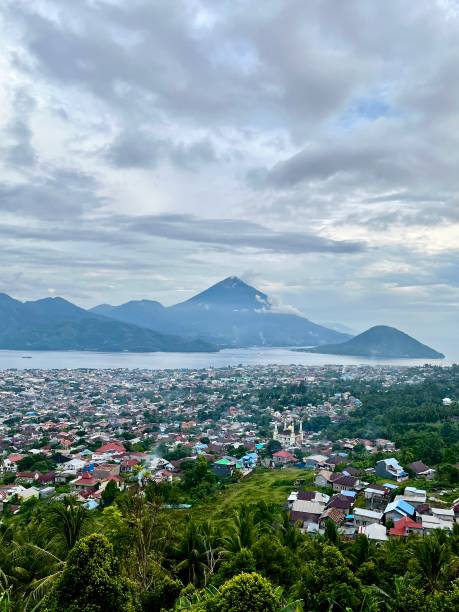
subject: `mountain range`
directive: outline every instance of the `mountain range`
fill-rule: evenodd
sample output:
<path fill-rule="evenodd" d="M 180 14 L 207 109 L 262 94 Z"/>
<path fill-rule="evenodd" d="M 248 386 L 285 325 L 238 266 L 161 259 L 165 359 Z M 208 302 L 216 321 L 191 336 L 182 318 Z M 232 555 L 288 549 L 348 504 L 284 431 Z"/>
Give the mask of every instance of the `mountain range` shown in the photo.
<path fill-rule="evenodd" d="M 190 352 L 215 351 L 216 347 L 200 339 L 192 340 L 160 333 L 134 325 L 113 320 L 87 311 L 61 298 L 47 298 L 35 301 L 20 302 L 5 294 L 0 294 L 0 348 L 14 350 L 75 350 L 117 352 L 121 351 L 142 352 L 165 351 Z"/>
<path fill-rule="evenodd" d="M 359 356 L 374 358 L 401 358 L 424 359 L 441 359 L 445 357 L 444 355 L 426 345 L 421 343 L 407 334 L 393 327 L 381 325 L 373 327 L 345 342 L 337 344 L 326 345 L 303 350 L 310 352 L 336 355 Z"/>
<path fill-rule="evenodd" d="M 237 277 L 229 277 L 184 302 L 166 308 L 158 302 L 145 300 L 128 302 L 119 306 L 99 305 L 92 309 L 93 313 L 106 316 L 127 323 L 140 325 L 146 328 L 179 335 L 191 339 L 201 338 L 219 347 L 278 346 L 310 346 L 347 341 L 351 336 L 314 323 L 300 315 L 277 312 L 266 294 L 250 286 Z"/>
<path fill-rule="evenodd" d="M 5 294 L 0 294 L 0 349 L 33 350 L 65 350 L 151 352 L 159 351 L 178 352 L 212 352 L 222 348 L 266 346 L 277 347 L 316 347 L 303 350 L 331 354 L 384 357 L 438 358 L 442 355 L 394 328 L 383 326 L 375 327 L 355 337 L 337 330 L 317 324 L 300 315 L 281 311 L 266 294 L 252 287 L 237 277 L 228 277 L 186 301 L 167 307 L 156 301 L 148 300 L 129 301 L 118 306 L 102 304 L 87 311 L 60 297 L 21 302 Z"/>

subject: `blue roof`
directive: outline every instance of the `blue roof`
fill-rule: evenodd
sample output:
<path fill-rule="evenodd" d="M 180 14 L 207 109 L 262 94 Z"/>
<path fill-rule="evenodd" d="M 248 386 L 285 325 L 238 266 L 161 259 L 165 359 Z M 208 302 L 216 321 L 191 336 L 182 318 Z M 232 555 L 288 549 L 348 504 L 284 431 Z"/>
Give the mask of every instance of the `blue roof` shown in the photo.
<path fill-rule="evenodd" d="M 415 509 L 412 505 L 407 502 L 403 500 L 399 500 L 398 503 L 398 507 L 402 509 L 405 512 L 410 515 L 414 515 L 416 511 Z"/>
<path fill-rule="evenodd" d="M 385 513 L 393 511 L 397 511 L 404 516 L 414 516 L 416 511 L 414 507 L 410 504 L 403 500 L 400 500 L 391 502 L 387 505 L 385 509 Z"/>
<path fill-rule="evenodd" d="M 99 504 L 98 503 L 96 500 L 90 499 L 84 505 L 87 509 L 92 510 L 98 507 Z"/>
<path fill-rule="evenodd" d="M 257 449 L 263 449 L 265 446 L 265 444 L 263 443 L 259 443 L 255 445 Z"/>
<path fill-rule="evenodd" d="M 341 491 L 340 494 L 349 497 L 355 497 L 357 493 L 354 491 Z"/>
<path fill-rule="evenodd" d="M 382 460 L 388 465 L 390 465 L 394 467 L 395 468 L 401 468 L 401 467 L 397 459 L 395 458 L 388 458 Z"/>
<path fill-rule="evenodd" d="M 383 486 L 387 488 L 392 489 L 394 490 L 399 488 L 398 486 L 393 484 L 394 483 L 384 483 Z"/>

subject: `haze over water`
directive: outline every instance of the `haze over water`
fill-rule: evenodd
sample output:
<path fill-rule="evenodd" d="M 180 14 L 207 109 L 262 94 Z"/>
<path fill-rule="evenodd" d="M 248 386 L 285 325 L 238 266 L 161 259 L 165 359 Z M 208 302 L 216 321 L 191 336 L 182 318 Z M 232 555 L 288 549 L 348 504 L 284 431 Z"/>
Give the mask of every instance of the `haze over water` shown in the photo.
<path fill-rule="evenodd" d="M 390 359 L 372 359 L 357 357 L 304 353 L 283 348 L 251 348 L 247 349 L 226 349 L 216 353 L 115 353 L 35 351 L 31 352 L 17 351 L 0 351 L 0 370 L 11 369 L 66 369 L 89 368 L 99 369 L 122 368 L 132 369 L 136 368 L 154 370 L 187 368 L 191 369 L 245 365 L 284 365 L 293 364 L 316 365 L 338 364 L 343 365 L 392 365 L 421 366 L 427 363 L 439 365 L 449 365 L 459 362 L 459 351 L 442 360 Z"/>

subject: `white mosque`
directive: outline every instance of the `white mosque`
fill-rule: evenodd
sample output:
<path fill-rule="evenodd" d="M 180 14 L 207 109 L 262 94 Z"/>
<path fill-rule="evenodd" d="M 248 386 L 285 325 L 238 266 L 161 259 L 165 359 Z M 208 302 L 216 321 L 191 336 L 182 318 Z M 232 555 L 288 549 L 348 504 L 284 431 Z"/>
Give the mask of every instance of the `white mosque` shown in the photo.
<path fill-rule="evenodd" d="M 273 439 L 279 441 L 283 447 L 290 447 L 301 446 L 304 440 L 303 428 L 302 427 L 303 423 L 300 419 L 299 425 L 298 432 L 295 432 L 295 422 L 293 419 L 289 425 L 286 419 L 283 422 L 283 430 L 279 431 L 279 424 L 275 421 L 273 435 Z"/>

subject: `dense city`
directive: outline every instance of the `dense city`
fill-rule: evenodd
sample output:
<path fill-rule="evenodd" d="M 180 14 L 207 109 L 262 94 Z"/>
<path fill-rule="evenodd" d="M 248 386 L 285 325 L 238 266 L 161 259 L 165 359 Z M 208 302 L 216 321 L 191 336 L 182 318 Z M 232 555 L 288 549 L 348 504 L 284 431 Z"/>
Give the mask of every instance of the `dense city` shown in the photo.
<path fill-rule="evenodd" d="M 62 528 L 76 520 L 79 527 L 57 558 L 60 563 L 88 537 L 105 537 L 125 565 L 129 556 L 121 534 L 144 528 L 153 516 L 156 533 L 169 533 L 166 544 L 150 543 L 148 570 L 151 579 L 138 609 L 215 609 L 199 605 L 203 590 L 216 587 L 250 567 L 287 591 L 277 609 L 323 610 L 323 604 L 304 606 L 305 594 L 286 578 L 269 569 L 257 544 L 273 530 L 285 549 L 287 535 L 296 542 L 289 554 L 297 554 L 296 546 L 334 546 L 344 555 L 365 543 L 380 554 L 393 540 L 408 550 L 413 540 L 428 545 L 432 538 L 451 552 L 451 538 L 456 538 L 459 519 L 459 367 L 430 366 L 245 366 L 191 370 L 5 370 L 0 373 L 0 533 L 4 543 L 0 567 L 6 577 L 2 597 L 15 602 L 17 609 L 47 609 L 46 593 L 39 590 L 58 561 L 52 561 L 47 570 L 27 567 L 29 582 L 21 583 L 10 564 L 20 546 L 21 533 L 32 525 L 46 525 L 60 542 Z M 360 576 L 358 601 L 365 601 L 365 581 L 371 586 L 376 580 L 371 572 L 368 577 Z M 55 554 L 53 537 L 46 545 L 36 536 L 42 555 Z M 196 558 L 176 550 L 193 538 Z M 152 559 L 162 567 L 159 586 L 154 587 Z M 138 512 L 139 522 L 135 528 L 131 520 Z M 315 597 L 313 586 L 307 597 Z"/>

